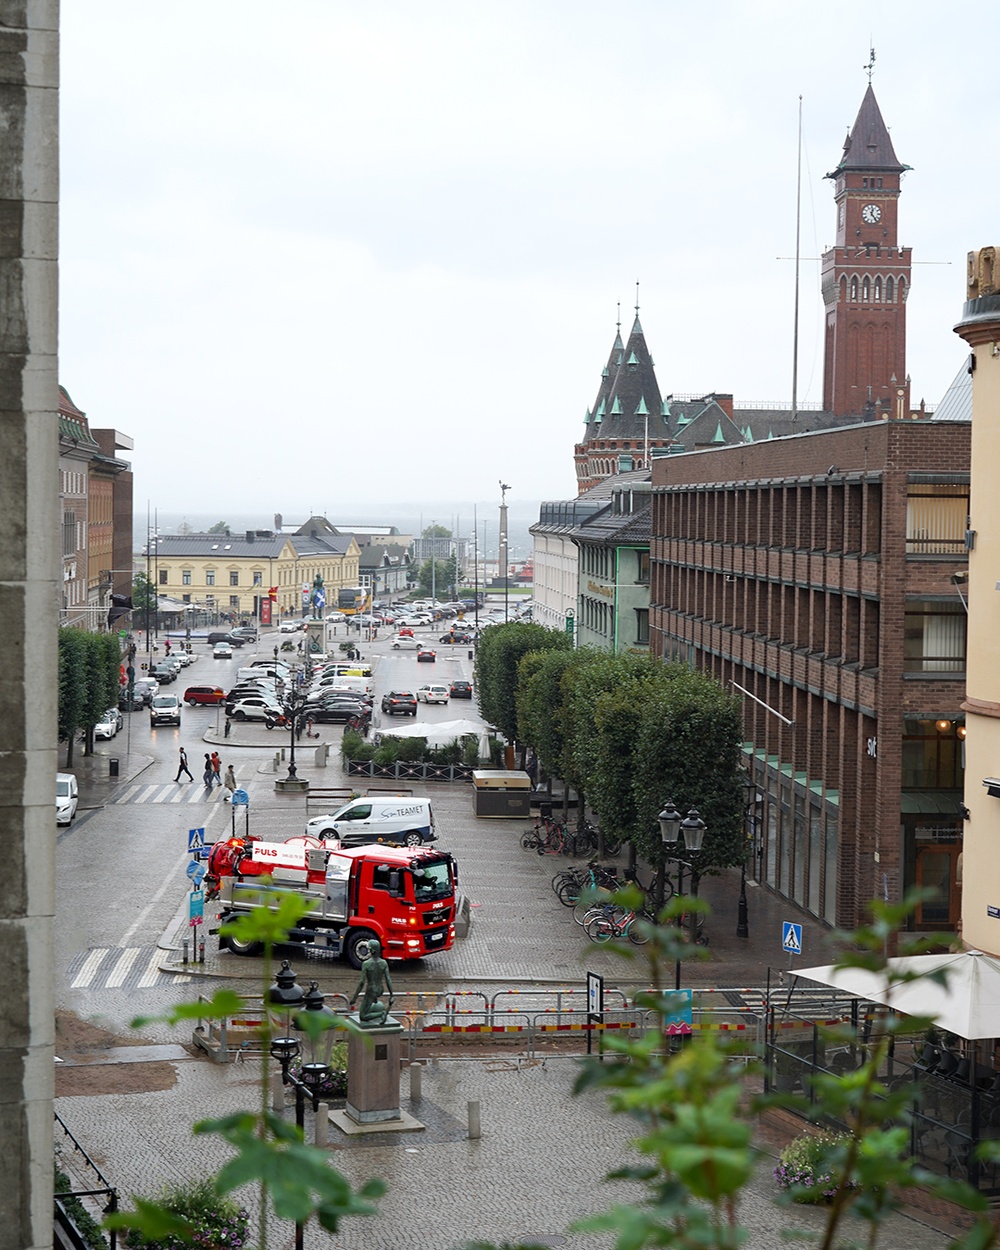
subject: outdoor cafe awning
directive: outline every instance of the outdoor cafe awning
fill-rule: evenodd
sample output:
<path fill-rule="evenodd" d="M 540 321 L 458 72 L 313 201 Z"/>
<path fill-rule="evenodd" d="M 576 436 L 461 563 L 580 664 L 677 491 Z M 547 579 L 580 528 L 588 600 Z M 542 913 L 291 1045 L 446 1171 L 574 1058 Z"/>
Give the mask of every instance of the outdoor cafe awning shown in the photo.
<path fill-rule="evenodd" d="M 887 969 L 877 972 L 852 968 L 837 969 L 832 964 L 797 971 L 798 977 L 832 987 L 865 1000 L 890 1006 L 900 1013 L 931 1017 L 940 1028 L 968 1040 L 1000 1037 L 1000 960 L 978 951 L 965 951 L 947 954 L 912 956 L 889 959 Z M 918 979 L 889 987 L 888 977 L 902 972 L 920 975 Z M 945 985 L 928 978 L 927 973 L 946 973 Z"/>

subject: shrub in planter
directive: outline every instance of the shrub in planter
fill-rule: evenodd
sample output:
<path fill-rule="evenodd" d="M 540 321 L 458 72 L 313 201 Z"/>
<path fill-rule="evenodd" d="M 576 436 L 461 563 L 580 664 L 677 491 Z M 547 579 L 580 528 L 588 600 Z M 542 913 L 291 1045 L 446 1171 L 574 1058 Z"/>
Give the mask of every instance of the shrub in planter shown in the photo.
<path fill-rule="evenodd" d="M 354 760 L 369 761 L 373 758 L 376 749 L 375 744 L 367 740 L 355 730 L 346 729 L 342 737 L 341 752 L 342 758 L 346 761 Z"/>
<path fill-rule="evenodd" d="M 437 748 L 430 748 L 427 752 L 427 759 L 429 763 L 440 765 L 452 765 L 460 762 L 462 746 L 457 741 Z"/>
<path fill-rule="evenodd" d="M 166 1187 L 157 1199 L 168 1211 L 189 1221 L 192 1227 L 191 1238 L 169 1235 L 151 1241 L 136 1230 L 130 1230 L 125 1237 L 125 1245 L 132 1250 L 187 1250 L 192 1245 L 206 1248 L 231 1247 L 236 1250 L 245 1245 L 248 1225 L 248 1212 L 232 1199 L 220 1195 L 210 1179 Z"/>
<path fill-rule="evenodd" d="M 378 766 L 390 766 L 398 760 L 398 752 L 401 740 L 394 738 L 383 738 L 373 754 L 372 759 Z"/>
<path fill-rule="evenodd" d="M 423 738 L 409 738 L 398 740 L 396 759 L 403 761 L 418 762 L 423 761 L 427 753 L 427 740 Z"/>
<path fill-rule="evenodd" d="M 346 1098 L 348 1085 L 347 1065 L 348 1061 L 348 1047 L 346 1042 L 337 1042 L 332 1047 L 330 1064 L 331 1068 L 330 1076 L 318 1087 L 319 1098 L 326 1100 L 340 1098 Z M 301 1059 L 295 1059 L 290 1066 L 290 1073 L 297 1078 L 301 1078 Z"/>
<path fill-rule="evenodd" d="M 461 750 L 461 763 L 470 767 L 476 767 L 479 763 L 479 742 L 474 738 L 465 738 L 462 743 Z"/>
<path fill-rule="evenodd" d="M 77 1197 L 64 1197 L 62 1201 L 63 1209 L 73 1222 L 91 1250 L 107 1250 L 108 1242 L 98 1222 Z M 69 1194 L 72 1188 L 71 1179 L 56 1166 L 54 1179 L 55 1196 Z"/>
<path fill-rule="evenodd" d="M 782 1151 L 773 1174 L 780 1190 L 789 1190 L 794 1201 L 805 1204 L 822 1204 L 832 1198 L 840 1182 L 841 1173 L 831 1157 L 850 1140 L 849 1134 L 822 1132 L 817 1134 L 802 1134 L 791 1141 Z M 858 1188 L 852 1181 L 851 1188 Z"/>

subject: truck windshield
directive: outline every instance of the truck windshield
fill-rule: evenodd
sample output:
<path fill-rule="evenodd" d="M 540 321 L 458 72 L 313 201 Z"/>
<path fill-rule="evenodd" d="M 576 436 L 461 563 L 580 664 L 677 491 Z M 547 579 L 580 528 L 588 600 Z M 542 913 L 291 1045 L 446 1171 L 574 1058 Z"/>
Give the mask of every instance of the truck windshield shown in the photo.
<path fill-rule="evenodd" d="M 415 889 L 415 898 L 418 903 L 449 897 L 452 892 L 450 868 L 448 861 L 443 860 L 413 867 L 413 874 Z"/>

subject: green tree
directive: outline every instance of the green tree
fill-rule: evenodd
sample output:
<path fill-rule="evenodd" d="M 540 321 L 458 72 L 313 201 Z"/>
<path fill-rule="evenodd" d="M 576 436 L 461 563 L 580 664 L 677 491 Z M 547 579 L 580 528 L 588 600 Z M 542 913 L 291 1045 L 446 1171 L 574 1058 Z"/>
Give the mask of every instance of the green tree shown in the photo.
<path fill-rule="evenodd" d="M 422 537 L 426 539 L 441 538 L 450 538 L 453 536 L 451 530 L 442 525 L 436 523 L 426 527 L 422 532 Z"/>
<path fill-rule="evenodd" d="M 418 582 L 420 589 L 429 596 L 433 590 L 439 598 L 442 592 L 446 592 L 453 586 L 456 575 L 457 563 L 453 556 L 446 560 L 438 559 L 433 560 L 433 578 L 432 574 L 432 560 L 427 560 L 420 567 L 418 575 Z"/>
<path fill-rule="evenodd" d="M 220 521 L 211 526 L 206 533 L 213 534 L 225 534 L 229 533 L 230 527 L 228 522 Z"/>
<path fill-rule="evenodd" d="M 85 755 L 93 752 L 93 727 L 107 710 L 117 704 L 121 655 L 117 639 L 114 635 L 84 632 L 84 660 L 82 674 L 83 696 L 83 712 L 80 724 L 86 732 Z"/>
<path fill-rule="evenodd" d="M 133 602 L 133 613 L 132 618 L 137 627 L 145 628 L 145 619 L 147 608 L 151 614 L 155 614 L 157 606 L 156 588 L 143 572 L 136 572 L 133 578 L 132 596 Z"/>
<path fill-rule="evenodd" d="M 513 622 L 508 624 L 492 626 L 483 631 L 477 650 L 475 666 L 475 679 L 481 711 L 487 722 L 497 727 L 510 743 L 517 740 L 518 665 L 523 657 L 532 651 L 569 650 L 572 644 L 564 632 L 525 622 Z"/>
<path fill-rule="evenodd" d="M 71 767 L 73 763 L 75 736 L 84 723 L 86 701 L 85 692 L 86 644 L 84 631 L 78 629 L 63 627 L 58 632 L 58 728 L 60 740 L 68 741 L 66 767 Z"/>
<path fill-rule="evenodd" d="M 569 670 L 586 662 L 589 654 L 585 650 L 563 650 L 530 651 L 520 660 L 518 675 L 517 708 L 518 739 L 534 749 L 542 769 L 549 776 L 565 777 L 565 732 L 566 702 L 571 686 Z"/>
<path fill-rule="evenodd" d="M 709 676 L 678 666 L 666 666 L 665 680 L 654 683 L 645 699 L 633 756 L 636 833 L 636 847 L 650 862 L 656 863 L 662 854 L 657 817 L 664 801 L 672 798 L 683 816 L 691 806 L 697 808 L 707 827 L 703 848 L 698 856 L 695 884 L 702 873 L 739 864 L 745 854 L 741 760 L 742 726 L 740 703 Z"/>

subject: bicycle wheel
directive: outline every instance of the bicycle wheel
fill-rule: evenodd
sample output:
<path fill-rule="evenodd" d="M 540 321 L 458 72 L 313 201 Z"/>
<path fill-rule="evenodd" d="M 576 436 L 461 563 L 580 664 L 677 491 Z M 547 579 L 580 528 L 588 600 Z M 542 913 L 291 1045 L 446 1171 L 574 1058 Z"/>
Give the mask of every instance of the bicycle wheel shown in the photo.
<path fill-rule="evenodd" d="M 595 917 L 586 925 L 585 930 L 589 938 L 596 943 L 606 943 L 619 935 L 620 931 L 613 921 L 601 915 Z"/>
<path fill-rule="evenodd" d="M 521 844 L 522 848 L 528 850 L 538 847 L 538 840 L 537 835 L 533 832 L 526 832 L 521 839 Z"/>
<path fill-rule="evenodd" d="M 646 945 L 649 940 L 649 933 L 644 927 L 644 923 L 648 923 L 651 918 L 642 913 L 633 913 L 627 924 L 625 932 L 632 943 L 638 946 Z"/>
<path fill-rule="evenodd" d="M 620 854 L 622 845 L 621 841 L 609 837 L 605 835 L 604 845 L 605 853 L 612 858 L 616 857 Z"/>

